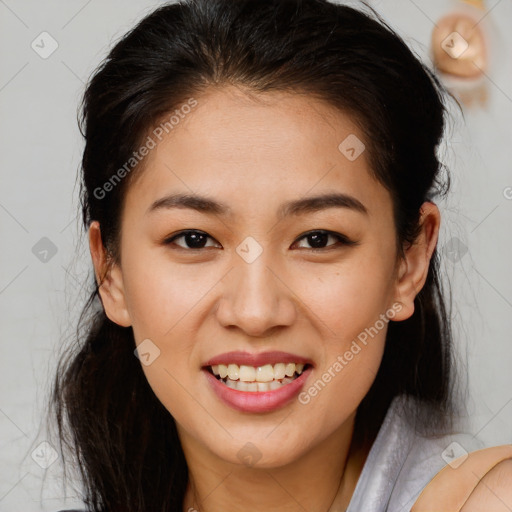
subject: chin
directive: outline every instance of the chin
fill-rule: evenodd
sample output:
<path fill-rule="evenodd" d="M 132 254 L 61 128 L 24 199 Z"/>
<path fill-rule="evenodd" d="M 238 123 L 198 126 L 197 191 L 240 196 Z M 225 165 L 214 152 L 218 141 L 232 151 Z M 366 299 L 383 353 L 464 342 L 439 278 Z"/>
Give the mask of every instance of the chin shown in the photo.
<path fill-rule="evenodd" d="M 228 440 L 210 439 L 204 441 L 206 448 L 216 457 L 228 463 L 243 467 L 269 469 L 282 467 L 293 463 L 303 455 L 305 449 L 303 435 L 299 433 L 295 436 L 288 433 L 283 429 L 283 435 L 277 435 L 273 438 L 273 434 L 266 438 L 260 433 L 258 438 L 249 435 L 246 430 L 239 436 L 234 429 L 228 429 L 233 437 Z M 272 431 L 272 429 L 265 429 L 265 435 Z"/>

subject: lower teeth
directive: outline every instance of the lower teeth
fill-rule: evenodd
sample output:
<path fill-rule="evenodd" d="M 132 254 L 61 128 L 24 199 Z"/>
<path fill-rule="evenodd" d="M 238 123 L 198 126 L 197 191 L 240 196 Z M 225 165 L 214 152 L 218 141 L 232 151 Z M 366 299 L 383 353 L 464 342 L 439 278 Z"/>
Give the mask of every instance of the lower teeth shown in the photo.
<path fill-rule="evenodd" d="M 241 391 L 256 392 L 263 392 L 272 390 L 277 389 L 286 385 L 290 383 L 299 376 L 295 373 L 293 377 L 286 377 L 281 380 L 275 380 L 268 382 L 248 382 L 237 380 L 232 380 L 227 377 L 223 379 L 219 378 L 220 382 L 233 389 Z"/>

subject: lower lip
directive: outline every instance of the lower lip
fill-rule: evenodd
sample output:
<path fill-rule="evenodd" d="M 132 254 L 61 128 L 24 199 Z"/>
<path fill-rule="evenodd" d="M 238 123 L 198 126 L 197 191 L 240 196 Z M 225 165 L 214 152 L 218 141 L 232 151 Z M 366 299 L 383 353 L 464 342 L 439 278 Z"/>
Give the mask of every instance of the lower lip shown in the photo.
<path fill-rule="evenodd" d="M 222 401 L 231 407 L 242 412 L 261 413 L 270 412 L 282 407 L 292 400 L 301 390 L 313 367 L 309 367 L 299 376 L 291 382 L 277 389 L 263 392 L 249 392 L 236 390 L 228 387 L 219 380 L 207 370 L 203 370 L 213 390 Z"/>

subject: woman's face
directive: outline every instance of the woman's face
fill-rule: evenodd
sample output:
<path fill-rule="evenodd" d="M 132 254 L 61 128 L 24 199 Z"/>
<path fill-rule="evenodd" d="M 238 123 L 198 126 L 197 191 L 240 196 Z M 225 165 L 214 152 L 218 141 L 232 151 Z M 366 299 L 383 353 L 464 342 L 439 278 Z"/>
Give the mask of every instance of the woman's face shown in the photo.
<path fill-rule="evenodd" d="M 142 368 L 155 394 L 176 420 L 182 443 L 232 463 L 257 462 L 265 468 L 288 464 L 352 423 L 356 409 L 370 387 L 380 365 L 389 317 L 396 321 L 408 316 L 397 302 L 401 293 L 398 268 L 391 197 L 385 188 L 371 177 L 362 135 L 352 120 L 325 103 L 304 96 L 273 92 L 253 99 L 233 88 L 212 89 L 197 98 L 197 105 L 145 156 L 145 170 L 129 188 L 125 199 L 121 229 L 121 263 L 113 273 L 112 300 L 103 298 L 108 316 L 122 325 L 132 325 L 136 344 L 140 346 Z M 231 388 L 211 372 L 231 375 Z M 282 382 L 284 372 L 300 371 L 302 375 Z"/>

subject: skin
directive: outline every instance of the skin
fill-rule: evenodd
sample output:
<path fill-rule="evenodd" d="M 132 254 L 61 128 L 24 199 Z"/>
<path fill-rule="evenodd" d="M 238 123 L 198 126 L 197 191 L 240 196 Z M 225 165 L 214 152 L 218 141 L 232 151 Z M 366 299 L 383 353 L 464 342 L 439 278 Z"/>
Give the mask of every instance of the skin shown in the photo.
<path fill-rule="evenodd" d="M 512 459 L 507 459 L 498 464 L 485 475 L 475 488 L 462 508 L 460 512 L 484 512 L 488 511 L 499 512 L 510 512 L 512 509 Z"/>
<path fill-rule="evenodd" d="M 388 324 L 306 405 L 294 400 L 274 412 L 256 414 L 237 411 L 217 399 L 200 367 L 213 356 L 237 349 L 257 353 L 278 349 L 312 359 L 314 367 L 305 387 L 309 387 L 349 348 L 353 340 L 395 304 L 400 306 L 392 321 L 401 321 L 413 315 L 415 297 L 425 283 L 430 260 L 438 239 L 440 216 L 437 206 L 426 201 L 421 208 L 421 232 L 415 244 L 406 249 L 405 260 L 397 257 L 391 197 L 385 188 L 370 175 L 366 151 L 352 162 L 339 151 L 338 146 L 350 133 L 365 141 L 353 120 L 322 101 L 295 94 L 275 92 L 253 97 L 231 86 L 209 90 L 198 98 L 198 106 L 146 156 L 145 169 L 127 191 L 121 222 L 120 262 L 109 265 L 97 222 L 92 222 L 89 233 L 91 253 L 107 317 L 121 326 L 132 326 L 136 345 L 148 338 L 160 348 L 160 356 L 143 369 L 152 389 L 176 421 L 191 476 L 183 510 L 193 507 L 202 511 L 309 511 L 344 510 L 349 502 L 367 453 L 350 450 L 356 409 L 371 386 L 382 358 Z M 333 207 L 278 219 L 277 210 L 285 202 L 334 191 L 355 197 L 367 208 L 367 215 L 348 208 Z M 170 193 L 202 195 L 231 207 L 232 215 L 211 214 L 187 208 L 164 208 L 148 213 L 151 204 Z M 319 228 L 343 234 L 358 245 L 342 245 L 329 236 L 323 249 L 313 251 L 305 233 Z M 165 245 L 164 240 L 184 229 L 196 229 L 209 234 L 208 247 L 200 250 L 188 249 L 185 237 Z M 261 245 L 262 254 L 250 264 L 238 255 L 236 247 L 249 235 Z M 236 454 L 248 442 L 254 445 L 260 458 L 254 466 L 245 465 Z"/>

